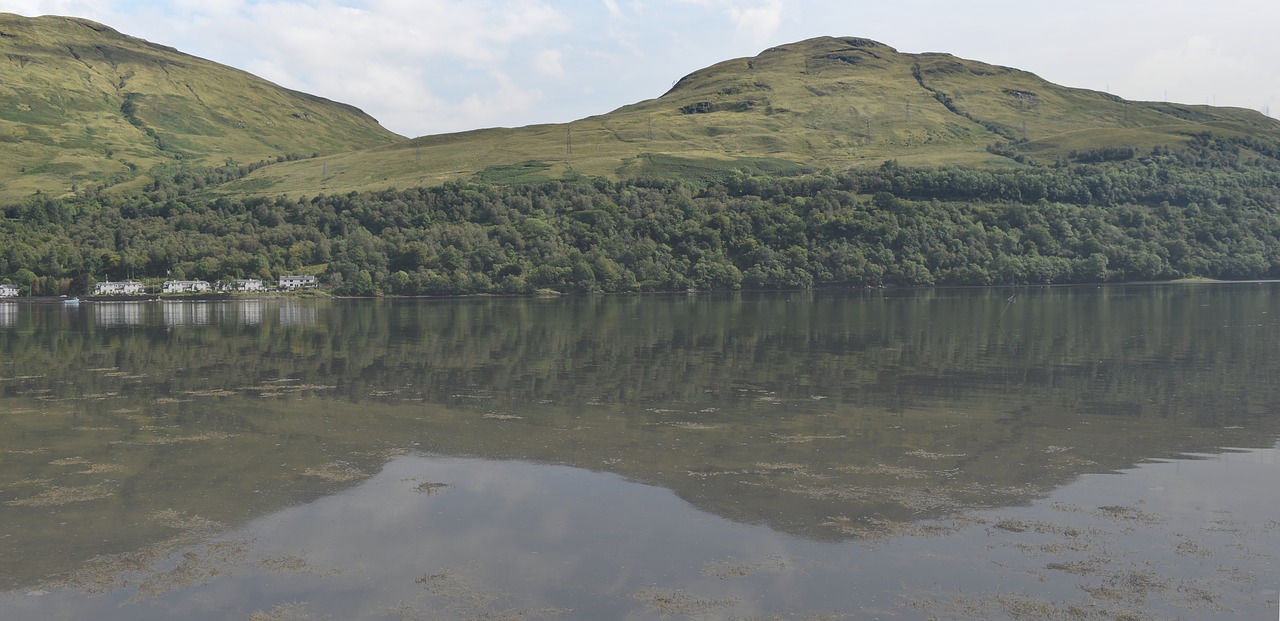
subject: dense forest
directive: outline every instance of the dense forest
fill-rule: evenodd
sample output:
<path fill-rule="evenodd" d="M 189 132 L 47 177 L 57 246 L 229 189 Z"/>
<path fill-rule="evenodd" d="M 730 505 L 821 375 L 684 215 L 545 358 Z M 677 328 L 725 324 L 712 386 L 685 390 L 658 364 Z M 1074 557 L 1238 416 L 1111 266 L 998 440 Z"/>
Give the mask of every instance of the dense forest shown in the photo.
<path fill-rule="evenodd" d="M 60 198 L 42 196 L 0 209 L 0 280 L 17 284 L 30 294 L 83 293 L 95 280 L 152 277 L 219 279 L 249 276 L 273 279 L 284 273 L 316 273 L 341 295 L 448 295 L 480 293 L 585 292 L 1096 282 L 1162 280 L 1189 277 L 1240 279 L 1280 277 L 1280 145 L 1205 134 L 1179 148 L 1117 149 L 1084 153 L 1047 165 L 1024 164 L 1012 169 L 909 168 L 890 161 L 877 168 L 768 178 L 737 172 L 703 184 L 663 179 L 557 181 L 518 186 L 455 181 L 436 187 L 305 197 L 219 197 L 209 192 L 216 184 L 245 175 L 254 165 L 177 171 L 133 195 L 98 192 Z"/>

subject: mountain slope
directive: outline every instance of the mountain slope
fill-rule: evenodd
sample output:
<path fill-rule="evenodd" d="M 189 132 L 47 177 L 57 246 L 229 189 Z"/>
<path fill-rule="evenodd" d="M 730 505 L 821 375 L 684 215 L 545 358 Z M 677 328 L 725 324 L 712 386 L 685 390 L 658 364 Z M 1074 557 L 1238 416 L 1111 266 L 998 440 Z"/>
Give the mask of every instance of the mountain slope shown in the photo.
<path fill-rule="evenodd" d="M 230 160 L 245 164 L 286 155 L 328 154 L 394 143 L 402 138 L 382 128 L 376 120 L 354 107 L 283 88 L 249 74 L 120 33 L 104 25 L 81 19 L 60 17 L 29 18 L 0 13 L 0 142 L 4 142 L 4 155 L 0 157 L 0 199 L 11 200 L 39 191 L 55 193 L 124 181 L 162 165 L 183 161 L 201 165 L 220 165 Z"/>
<path fill-rule="evenodd" d="M 1111 149 L 1145 151 L 1157 145 L 1175 146 L 1204 131 L 1227 137 L 1248 135 L 1280 139 L 1280 123 L 1250 110 L 1124 100 L 1106 93 L 1058 86 L 1030 73 L 935 53 L 907 54 L 868 39 L 824 37 L 769 49 L 755 57 L 724 61 L 685 77 L 663 96 L 567 124 L 484 130 L 419 138 L 362 152 L 271 167 L 227 188 L 234 193 L 312 193 L 432 185 L 448 179 L 471 178 L 497 182 L 569 177 L 579 175 L 627 178 L 646 176 L 709 177 L 740 169 L 752 172 L 777 172 L 826 167 L 840 169 L 898 159 L 902 164 L 1008 166 L 1026 158 L 1049 162 L 1077 153 Z"/>

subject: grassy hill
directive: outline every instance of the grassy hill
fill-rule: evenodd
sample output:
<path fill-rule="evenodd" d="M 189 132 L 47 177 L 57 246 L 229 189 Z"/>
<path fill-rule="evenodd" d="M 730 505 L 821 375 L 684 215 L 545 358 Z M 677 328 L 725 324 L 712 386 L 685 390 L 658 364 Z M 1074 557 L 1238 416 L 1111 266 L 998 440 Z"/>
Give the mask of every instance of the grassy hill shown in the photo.
<path fill-rule="evenodd" d="M 965 165 L 1006 167 L 1029 158 L 1046 163 L 1081 153 L 1145 152 L 1158 145 L 1175 146 L 1206 130 L 1224 137 L 1249 135 L 1280 138 L 1280 123 L 1249 110 L 1124 100 L 1106 93 L 1058 86 L 1030 73 L 934 53 L 906 54 L 867 39 L 825 37 L 769 49 L 755 57 L 725 61 L 684 77 L 664 96 L 570 123 L 484 130 L 416 138 L 363 151 L 269 167 L 225 188 L 234 194 L 300 194 L 432 185 L 450 179 L 473 179 L 490 182 L 532 181 L 583 175 L 626 179 L 645 176 L 716 177 L 731 171 L 781 173 L 829 167 L 838 170 L 896 159 L 904 165 Z"/>
<path fill-rule="evenodd" d="M 769 49 L 754 57 L 726 61 L 688 75 L 663 96 L 566 124 L 480 130 L 403 140 L 354 107 L 282 88 L 247 74 L 78 18 L 0 16 L 0 141 L 6 144 L 0 163 L 0 201 L 15 201 L 38 191 L 55 195 L 102 186 L 141 187 L 150 174 L 166 176 L 178 163 L 204 167 L 292 158 L 220 188 L 230 195 L 299 195 L 425 186 L 456 179 L 501 183 L 578 177 L 717 179 L 735 171 L 775 174 L 876 165 L 893 158 L 904 165 L 1006 167 L 1028 160 L 1050 162 L 1080 154 L 1104 157 L 1177 145 L 1202 132 L 1280 140 L 1280 123 L 1249 110 L 1128 101 L 1103 93 L 1055 85 L 1027 72 L 934 53 L 906 54 L 867 39 L 824 37 Z"/>
<path fill-rule="evenodd" d="M 935 54 L 903 54 L 870 40 L 821 38 L 695 71 L 658 98 L 571 123 L 399 139 L 351 107 L 300 94 L 79 20 L 52 18 L 0 24 L 0 43 L 14 51 L 0 61 L 0 185 L 0 279 L 33 294 L 79 294 L 100 278 L 181 276 L 205 279 L 313 273 L 342 295 L 443 295 L 489 293 L 666 291 L 886 286 L 1089 283 L 1187 278 L 1248 279 L 1280 277 L 1280 123 L 1252 111 L 1121 100 L 1108 94 L 1056 86 L 1026 72 Z M 519 183 L 560 178 L 590 179 L 590 183 Z"/>
<path fill-rule="evenodd" d="M 221 165 L 230 160 L 246 164 L 287 155 L 329 154 L 394 143 L 403 139 L 381 127 L 376 120 L 354 107 L 283 88 L 249 74 L 120 33 L 104 25 L 81 19 L 58 17 L 29 18 L 0 13 L 0 138 L 4 155 L 0 157 L 0 200 L 13 201 L 39 191 L 55 194 L 102 185 L 141 184 L 149 171 L 183 162 L 203 166 Z"/>

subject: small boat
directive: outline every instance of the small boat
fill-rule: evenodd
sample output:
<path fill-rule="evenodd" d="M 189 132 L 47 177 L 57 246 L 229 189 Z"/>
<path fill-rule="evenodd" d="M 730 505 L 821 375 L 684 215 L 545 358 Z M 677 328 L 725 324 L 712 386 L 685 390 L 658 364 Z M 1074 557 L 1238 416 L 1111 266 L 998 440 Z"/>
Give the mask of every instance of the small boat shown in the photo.
<path fill-rule="evenodd" d="M 79 298 L 75 297 L 70 297 L 72 298 L 67 298 L 62 301 L 65 306 L 79 306 L 80 302 Z"/>

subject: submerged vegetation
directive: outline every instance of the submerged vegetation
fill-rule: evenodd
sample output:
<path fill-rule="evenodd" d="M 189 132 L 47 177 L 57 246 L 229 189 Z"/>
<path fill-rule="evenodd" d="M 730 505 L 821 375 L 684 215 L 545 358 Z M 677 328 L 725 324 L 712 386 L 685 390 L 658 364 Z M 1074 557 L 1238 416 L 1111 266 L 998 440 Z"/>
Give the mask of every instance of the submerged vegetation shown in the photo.
<path fill-rule="evenodd" d="M 230 197 L 209 195 L 204 188 L 247 173 L 229 166 L 205 172 L 182 171 L 133 195 L 100 193 L 63 198 L 44 196 L 0 209 L 0 277 L 35 294 L 79 293 L 95 279 L 169 275 L 184 278 L 273 277 L 283 273 L 317 273 L 340 294 L 445 295 L 495 293 L 652 291 L 934 285 L 1040 284 L 1204 278 L 1245 279 L 1280 276 L 1280 147 L 1246 138 L 1224 138 L 1203 134 L 1178 149 L 1160 147 L 1133 157 L 1081 156 L 1046 165 L 994 170 L 960 167 L 910 168 L 891 160 L 874 169 L 765 177 L 729 169 L 700 182 L 659 179 L 551 181 L 497 185 L 480 182 L 450 182 L 436 187 L 297 197 Z"/>

